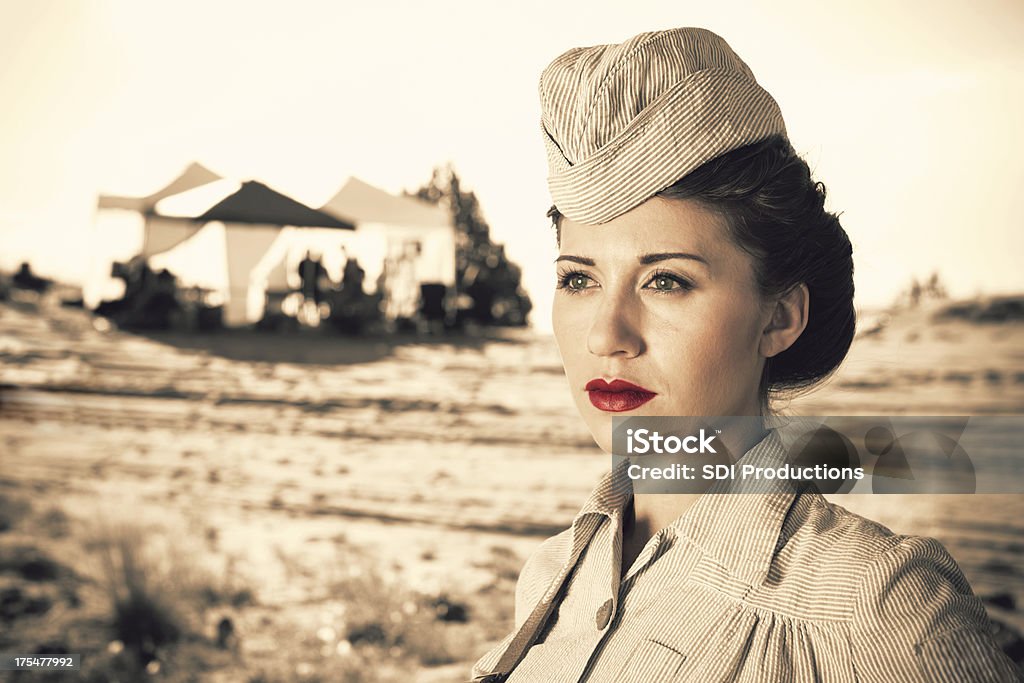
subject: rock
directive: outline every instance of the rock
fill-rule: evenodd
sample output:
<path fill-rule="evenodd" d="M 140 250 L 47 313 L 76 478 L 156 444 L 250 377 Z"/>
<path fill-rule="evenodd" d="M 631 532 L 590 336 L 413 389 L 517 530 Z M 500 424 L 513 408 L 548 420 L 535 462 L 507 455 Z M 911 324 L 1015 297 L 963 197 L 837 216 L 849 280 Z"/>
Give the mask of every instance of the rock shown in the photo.
<path fill-rule="evenodd" d="M 38 548 L 31 545 L 15 545 L 2 548 L 2 559 L 0 559 L 0 572 L 10 572 L 30 581 L 39 582 L 56 580 L 66 573 L 61 565 L 47 555 Z"/>
<path fill-rule="evenodd" d="M 224 649 L 228 649 L 234 646 L 235 638 L 235 630 L 233 622 L 229 617 L 224 617 L 217 623 L 217 634 L 216 639 L 217 647 Z"/>
<path fill-rule="evenodd" d="M 350 628 L 347 634 L 347 640 L 354 645 L 361 643 L 376 644 L 381 644 L 387 641 L 387 634 L 383 627 L 378 623 L 370 622 Z"/>
<path fill-rule="evenodd" d="M 1016 602 L 1014 596 L 1007 592 L 1002 592 L 991 595 L 981 597 L 982 601 L 989 605 L 1012 611 L 1016 609 Z"/>
<path fill-rule="evenodd" d="M 44 614 L 50 610 L 53 604 L 52 598 L 45 593 L 21 586 L 8 586 L 0 589 L 0 620 L 9 622 L 24 617 Z"/>
<path fill-rule="evenodd" d="M 432 605 L 436 613 L 436 617 L 439 621 L 465 623 L 468 621 L 468 607 L 464 604 L 453 601 L 445 596 L 441 596 L 433 601 Z"/>

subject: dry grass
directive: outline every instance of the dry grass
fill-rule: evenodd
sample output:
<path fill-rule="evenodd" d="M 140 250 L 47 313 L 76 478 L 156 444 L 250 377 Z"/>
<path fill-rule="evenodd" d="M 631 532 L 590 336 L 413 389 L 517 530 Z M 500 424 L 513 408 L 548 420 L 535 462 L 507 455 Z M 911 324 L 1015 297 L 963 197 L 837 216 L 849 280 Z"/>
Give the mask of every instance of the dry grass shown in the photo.
<path fill-rule="evenodd" d="M 482 561 L 495 564 L 496 584 L 478 595 L 462 595 L 455 586 L 429 595 L 407 588 L 396 573 L 379 567 L 374 558 L 341 540 L 331 571 L 313 574 L 301 555 L 277 554 L 291 581 L 312 581 L 308 597 L 298 604 L 263 604 L 256 586 L 239 573 L 229 556 L 219 571 L 207 564 L 220 554 L 211 553 L 209 526 L 150 524 L 137 520 L 81 522 L 50 506 L 37 513 L 30 502 L 15 495 L 0 496 L 0 509 L 9 526 L 1 536 L 0 575 L 18 577 L 14 613 L 1 615 L 9 637 L 0 641 L 6 651 L 79 652 L 84 656 L 81 680 L 93 682 L 148 680 L 180 682 L 211 678 L 256 683 L 341 681 L 345 683 L 392 683 L 434 671 L 437 680 L 459 679 L 510 618 L 513 558 L 494 548 Z M 33 674 L 33 681 L 61 681 L 65 675 Z M 54 558 L 75 558 L 70 566 Z M 57 528 L 59 533 L 45 535 L 41 530 Z"/>

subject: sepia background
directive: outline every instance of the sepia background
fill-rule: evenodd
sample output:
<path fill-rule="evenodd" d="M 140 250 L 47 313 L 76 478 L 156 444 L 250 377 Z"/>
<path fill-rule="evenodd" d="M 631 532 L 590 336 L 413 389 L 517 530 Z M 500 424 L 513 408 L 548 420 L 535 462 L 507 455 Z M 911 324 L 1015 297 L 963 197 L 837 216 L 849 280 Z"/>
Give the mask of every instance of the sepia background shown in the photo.
<path fill-rule="evenodd" d="M 1024 180 L 1021 127 L 1024 10 L 1017 2 L 943 3 L 682 3 L 240 2 L 25 2 L 0 3 L 0 652 L 81 652 L 87 680 L 339 681 L 462 680 L 472 662 L 511 628 L 514 579 L 532 548 L 567 525 L 608 463 L 574 409 L 550 331 L 555 251 L 535 84 L 544 65 L 569 47 L 620 41 L 638 32 L 692 24 L 724 36 L 781 105 L 794 146 L 809 162 L 854 243 L 859 334 L 841 372 L 823 388 L 781 408 L 799 414 L 1018 415 L 1024 407 L 1024 238 L 1014 197 Z M 1021 496 L 835 496 L 834 501 L 903 533 L 935 535 L 950 549 L 998 625 L 1000 643 L 1019 662 L 1024 661 Z"/>

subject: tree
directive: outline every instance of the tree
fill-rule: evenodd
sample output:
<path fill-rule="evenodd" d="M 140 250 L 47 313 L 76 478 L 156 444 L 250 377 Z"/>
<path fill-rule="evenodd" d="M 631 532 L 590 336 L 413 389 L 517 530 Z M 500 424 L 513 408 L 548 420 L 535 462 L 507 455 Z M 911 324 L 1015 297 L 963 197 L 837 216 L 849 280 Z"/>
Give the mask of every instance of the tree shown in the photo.
<path fill-rule="evenodd" d="M 459 178 L 450 165 L 433 169 L 431 180 L 416 191 L 406 193 L 434 204 L 446 205 L 451 213 L 456 232 L 456 294 L 468 296 L 473 304 L 459 309 L 459 323 L 469 320 L 487 325 L 521 326 L 526 324 L 532 303 L 521 284 L 521 268 L 508 259 L 503 245 L 491 241 L 489 224 L 483 219 L 481 208 L 475 193 L 462 190 Z"/>

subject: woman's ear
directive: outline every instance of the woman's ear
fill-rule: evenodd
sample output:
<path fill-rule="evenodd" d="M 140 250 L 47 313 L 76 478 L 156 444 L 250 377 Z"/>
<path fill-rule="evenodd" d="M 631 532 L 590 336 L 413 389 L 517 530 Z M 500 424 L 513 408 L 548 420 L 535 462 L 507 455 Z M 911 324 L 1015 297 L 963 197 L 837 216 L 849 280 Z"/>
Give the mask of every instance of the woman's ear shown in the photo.
<path fill-rule="evenodd" d="M 759 346 L 759 353 L 766 358 L 774 357 L 789 348 L 799 337 L 807 325 L 809 310 L 809 291 L 805 283 L 800 283 L 789 290 L 775 301 L 768 324 L 763 330 Z"/>

